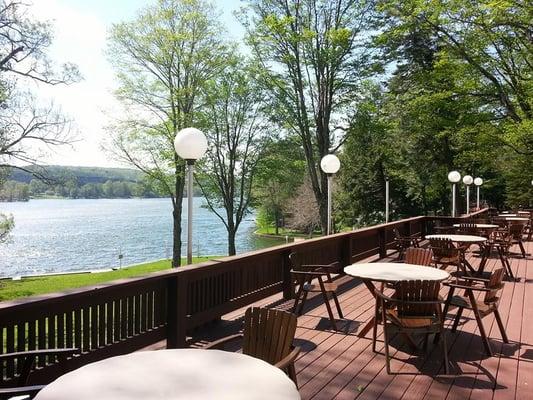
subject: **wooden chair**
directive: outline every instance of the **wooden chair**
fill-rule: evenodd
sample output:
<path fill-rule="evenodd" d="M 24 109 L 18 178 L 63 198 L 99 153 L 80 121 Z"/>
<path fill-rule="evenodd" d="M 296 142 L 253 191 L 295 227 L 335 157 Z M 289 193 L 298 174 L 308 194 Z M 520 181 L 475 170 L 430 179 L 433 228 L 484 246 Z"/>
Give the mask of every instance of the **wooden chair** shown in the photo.
<path fill-rule="evenodd" d="M 511 245 L 518 244 L 520 248 L 522 255 L 523 258 L 525 258 L 526 254 L 522 239 L 524 230 L 524 225 L 520 224 L 512 224 L 510 225 L 509 226 L 509 233 L 511 237 Z"/>
<path fill-rule="evenodd" d="M 428 335 L 433 334 L 442 336 L 442 342 L 446 374 L 449 374 L 449 366 L 445 333 L 444 328 L 444 317 L 440 306 L 445 302 L 439 298 L 440 283 L 433 281 L 401 281 L 396 284 L 394 298 L 386 296 L 379 290 L 375 291 L 376 297 L 381 315 L 381 321 L 384 327 L 384 338 L 387 374 L 391 374 L 390 364 L 389 339 L 388 327 L 394 327 L 408 339 L 412 333 L 425 333 L 424 348 L 427 352 Z M 375 349 L 375 336 L 372 345 Z"/>
<path fill-rule="evenodd" d="M 398 260 L 402 260 L 405 252 L 408 248 L 413 247 L 418 248 L 421 239 L 419 234 L 405 236 L 401 235 L 398 229 L 394 227 L 393 231 L 394 235 L 394 243 L 398 251 Z"/>
<path fill-rule="evenodd" d="M 343 315 L 336 292 L 338 288 L 337 283 L 333 282 L 331 278 L 331 273 L 337 272 L 338 267 L 338 263 L 334 263 L 327 265 L 302 265 L 296 253 L 290 253 L 289 258 L 292 265 L 291 276 L 298 286 L 293 307 L 293 312 L 297 315 L 301 314 L 308 295 L 311 292 L 321 293 L 326 306 L 329 318 L 333 329 L 337 330 L 335 319 L 329 302 L 328 295 L 331 295 L 335 303 L 339 317 L 342 319 Z M 316 280 L 317 284 L 312 282 Z"/>
<path fill-rule="evenodd" d="M 503 279 L 504 273 L 504 268 L 500 268 L 493 271 L 489 279 L 473 277 L 462 277 L 462 281 L 456 283 L 446 282 L 444 284 L 450 287 L 444 310 L 444 316 L 450 308 L 458 308 L 452 328 L 452 332 L 455 332 L 464 309 L 472 310 L 476 319 L 486 352 L 489 356 L 493 355 L 482 320 L 483 318 L 492 313 L 494 313 L 502 338 L 505 343 L 509 343 L 501 317 L 498 310 L 499 294 L 500 290 L 504 287 Z M 485 292 L 483 300 L 476 299 L 475 292 Z M 465 290 L 464 295 L 454 295 L 455 289 Z"/>
<path fill-rule="evenodd" d="M 301 348 L 293 346 L 293 342 L 297 323 L 297 318 L 295 314 L 285 311 L 276 309 L 253 307 L 249 307 L 245 313 L 245 322 L 243 333 L 229 336 L 218 340 L 205 347 L 205 349 L 222 349 L 224 344 L 242 337 L 243 341 L 242 353 L 247 355 L 258 358 L 271 364 L 285 371 L 297 386 L 297 381 L 294 363 Z"/>
<path fill-rule="evenodd" d="M 58 357 L 59 361 L 63 361 L 68 357 L 78 352 L 77 348 L 66 348 L 64 349 L 49 349 L 0 354 L 0 367 L 6 363 L 11 363 L 19 369 L 19 375 L 15 387 L 0 388 L 0 399 L 8 399 L 15 396 L 29 396 L 26 398 L 33 399 L 39 391 L 45 387 L 45 385 L 28 385 L 30 375 L 34 367 L 35 361 L 37 357 Z M 0 373 L 3 373 L 2 368 L 0 368 Z"/>
<path fill-rule="evenodd" d="M 477 235 L 478 233 L 478 229 L 474 223 L 461 223 L 457 229 L 457 233 L 460 234 L 473 235 Z"/>
<path fill-rule="evenodd" d="M 462 250 L 454 245 L 450 239 L 442 238 L 430 238 L 430 248 L 433 252 L 433 261 L 436 267 L 444 269 L 451 265 L 457 268 L 458 273 L 462 272 L 463 274 L 467 273 L 464 265 L 462 261 Z"/>
<path fill-rule="evenodd" d="M 433 252 L 431 249 L 417 248 L 408 248 L 405 253 L 405 263 L 412 264 L 424 266 L 433 266 Z"/>
<path fill-rule="evenodd" d="M 509 260 L 509 250 L 512 245 L 512 238 L 510 233 L 508 229 L 504 229 L 502 230 L 494 231 L 490 237 L 486 249 L 487 253 L 486 257 L 488 257 L 492 248 L 494 248 L 497 250 L 501 263 L 506 275 L 514 280 L 514 274 L 513 274 Z"/>

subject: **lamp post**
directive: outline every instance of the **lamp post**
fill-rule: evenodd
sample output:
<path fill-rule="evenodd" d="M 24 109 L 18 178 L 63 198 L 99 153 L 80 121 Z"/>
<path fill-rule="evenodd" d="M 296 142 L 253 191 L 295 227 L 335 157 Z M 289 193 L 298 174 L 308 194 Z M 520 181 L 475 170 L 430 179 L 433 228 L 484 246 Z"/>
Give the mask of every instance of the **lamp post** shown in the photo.
<path fill-rule="evenodd" d="M 185 128 L 177 133 L 174 142 L 175 150 L 178 156 L 186 160 L 187 166 L 187 193 L 188 199 L 187 236 L 187 263 L 192 264 L 192 247 L 193 243 L 192 236 L 193 193 L 193 179 L 194 163 L 204 155 L 207 149 L 207 140 L 205 135 L 199 130 L 195 128 Z"/>
<path fill-rule="evenodd" d="M 477 192 L 477 197 L 476 206 L 479 211 L 480 205 L 480 187 L 483 183 L 483 179 L 479 177 L 476 177 L 473 182 L 476 186 Z"/>
<path fill-rule="evenodd" d="M 448 179 L 452 184 L 452 217 L 456 217 L 456 184 L 461 180 L 461 176 L 459 172 L 457 171 L 451 171 L 448 175 Z"/>
<path fill-rule="evenodd" d="M 332 211 L 332 179 L 334 174 L 339 170 L 340 166 L 340 162 L 337 156 L 332 154 L 328 154 L 321 159 L 320 165 L 322 170 L 327 176 L 327 197 L 328 201 L 327 220 L 327 235 L 331 235 L 332 221 L 331 217 Z"/>
<path fill-rule="evenodd" d="M 469 191 L 470 186 L 473 182 L 473 180 L 472 176 L 468 175 L 465 175 L 463 178 L 463 182 L 466 186 L 466 214 L 469 214 L 470 212 L 470 195 L 469 197 L 470 189 Z"/>
<path fill-rule="evenodd" d="M 389 198 L 390 194 L 389 189 L 389 181 L 390 180 L 386 179 L 385 184 L 385 223 L 388 223 L 389 221 Z"/>

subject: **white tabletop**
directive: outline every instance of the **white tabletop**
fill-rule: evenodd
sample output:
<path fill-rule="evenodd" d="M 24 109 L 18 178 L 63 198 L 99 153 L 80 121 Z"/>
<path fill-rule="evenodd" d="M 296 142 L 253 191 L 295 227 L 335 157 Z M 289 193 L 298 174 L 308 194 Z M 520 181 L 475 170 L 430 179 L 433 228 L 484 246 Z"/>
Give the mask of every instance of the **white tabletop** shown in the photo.
<path fill-rule="evenodd" d="M 529 220 L 529 218 L 519 217 L 508 217 L 507 216 L 506 221 L 513 221 L 528 222 Z"/>
<path fill-rule="evenodd" d="M 293 382 L 278 368 L 258 359 L 238 353 L 215 350 L 187 349 L 137 352 L 122 356 L 109 358 L 95 363 L 89 364 L 62 376 L 47 386 L 37 395 L 36 400 L 138 400 L 201 400 L 269 400 L 273 399 L 286 400 L 301 400 L 300 395 Z"/>
<path fill-rule="evenodd" d="M 450 276 L 446 271 L 436 268 L 404 263 L 355 263 L 344 268 L 344 272 L 349 275 L 355 277 L 380 282 L 395 282 L 409 280 L 430 280 L 441 281 L 446 279 Z"/>
<path fill-rule="evenodd" d="M 493 224 L 474 224 L 476 228 L 483 229 L 495 229 L 499 227 L 499 225 Z M 461 227 L 460 226 L 460 224 L 454 224 L 453 226 L 457 228 Z"/>
<path fill-rule="evenodd" d="M 506 214 L 500 214 L 497 216 L 501 218 L 512 217 L 518 217 L 518 214 L 512 213 L 513 214 L 509 213 L 504 213 Z"/>
<path fill-rule="evenodd" d="M 436 239 L 440 238 L 445 239 L 449 239 L 455 242 L 464 243 L 476 243 L 483 242 L 487 241 L 487 238 L 479 236 L 472 235 L 450 234 L 434 234 L 432 235 L 426 235 L 425 238 L 428 239 Z"/>

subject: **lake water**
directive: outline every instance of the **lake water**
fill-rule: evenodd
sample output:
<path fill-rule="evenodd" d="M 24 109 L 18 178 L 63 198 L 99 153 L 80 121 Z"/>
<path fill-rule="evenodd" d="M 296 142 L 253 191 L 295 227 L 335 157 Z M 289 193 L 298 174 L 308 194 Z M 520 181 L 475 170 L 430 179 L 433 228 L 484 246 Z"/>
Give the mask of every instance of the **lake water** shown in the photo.
<path fill-rule="evenodd" d="M 115 267 L 119 265 L 118 254 L 123 253 L 122 265 L 125 265 L 172 257 L 172 207 L 169 199 L 102 199 L 54 200 L 31 200 L 27 202 L 0 203 L 0 212 L 13 214 L 16 222 L 10 242 L 0 245 L 0 276 L 9 276 Z M 194 255 L 227 255 L 227 234 L 224 226 L 217 216 L 202 206 L 202 198 L 195 198 L 193 244 Z M 254 216 L 250 214 L 242 223 L 237 236 L 236 243 L 238 253 L 279 244 L 278 241 L 256 237 L 253 233 L 255 226 Z M 186 255 L 186 224 L 187 206 L 184 200 L 183 241 L 182 255 Z"/>

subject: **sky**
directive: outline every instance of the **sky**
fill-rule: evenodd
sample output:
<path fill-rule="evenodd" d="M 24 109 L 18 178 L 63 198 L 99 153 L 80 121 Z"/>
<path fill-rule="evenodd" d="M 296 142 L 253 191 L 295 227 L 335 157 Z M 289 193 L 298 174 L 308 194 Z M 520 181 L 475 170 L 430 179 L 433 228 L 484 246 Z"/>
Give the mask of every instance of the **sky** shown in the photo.
<path fill-rule="evenodd" d="M 109 124 L 113 115 L 119 108 L 112 92 L 116 85 L 113 70 L 105 55 L 107 33 L 112 24 L 132 20 L 140 9 L 154 2 L 154 0 L 33 0 L 31 11 L 35 19 L 48 21 L 52 24 L 54 32 L 54 40 L 48 52 L 49 57 L 56 63 L 71 62 L 76 63 L 83 78 L 81 82 L 65 86 L 48 86 L 38 85 L 34 88 L 42 102 L 52 102 L 62 110 L 64 114 L 73 121 L 78 140 L 73 145 L 53 150 L 45 160 L 46 164 L 81 166 L 124 167 L 101 150 L 101 145 L 106 137 L 105 127 Z M 229 37 L 238 40 L 242 39 L 244 31 L 232 13 L 240 7 L 240 0 L 215 0 L 216 6 L 220 9 L 222 22 L 227 28 Z"/>

